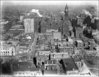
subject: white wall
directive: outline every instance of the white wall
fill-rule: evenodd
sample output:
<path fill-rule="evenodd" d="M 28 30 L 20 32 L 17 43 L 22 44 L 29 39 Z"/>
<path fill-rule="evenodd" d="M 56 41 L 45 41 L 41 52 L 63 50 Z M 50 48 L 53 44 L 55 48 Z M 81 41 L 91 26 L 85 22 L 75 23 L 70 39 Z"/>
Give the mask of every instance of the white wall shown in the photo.
<path fill-rule="evenodd" d="M 56 39 L 61 40 L 61 33 L 59 32 L 53 32 L 53 38 Z"/>
<path fill-rule="evenodd" d="M 2 48 L 4 49 L 0 49 L 0 56 L 15 56 L 15 48 L 13 47 L 8 47 L 10 48 L 4 48 L 6 49 Z M 12 54 L 12 52 L 13 52 L 13 53 Z"/>
<path fill-rule="evenodd" d="M 24 21 L 25 33 L 29 33 L 34 32 L 34 19 L 26 18 L 28 19 L 24 19 Z"/>

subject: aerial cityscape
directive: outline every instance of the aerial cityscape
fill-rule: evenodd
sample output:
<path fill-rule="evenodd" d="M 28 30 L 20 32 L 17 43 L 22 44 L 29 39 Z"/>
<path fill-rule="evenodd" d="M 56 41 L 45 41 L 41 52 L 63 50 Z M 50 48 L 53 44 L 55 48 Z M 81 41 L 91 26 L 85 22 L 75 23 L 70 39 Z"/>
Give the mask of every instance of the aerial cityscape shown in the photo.
<path fill-rule="evenodd" d="M 49 4 L 43 4 L 47 1 L 43 2 L 41 2 L 37 1 L 38 4 L 36 6 L 36 2 L 35 0 L 33 4 L 33 1 L 29 2 L 28 1 L 24 2 L 19 1 L 17 2 L 12 1 L 14 2 L 7 1 L 9 2 L 3 2 L 2 0 L 2 15 L 0 18 L 0 75 L 13 75 L 18 76 L 22 75 L 23 76 L 27 74 L 32 76 L 37 75 L 85 75 L 97 77 L 99 76 L 99 11 L 98 6 L 99 5 L 93 3 L 98 1 L 94 1 L 89 1 L 89 3 L 86 1 L 82 1 L 82 3 L 78 2 L 71 1 L 71 5 L 69 2 L 63 1 L 65 2 L 53 1 L 47 3 Z M 90 2 L 92 3 L 91 5 Z"/>

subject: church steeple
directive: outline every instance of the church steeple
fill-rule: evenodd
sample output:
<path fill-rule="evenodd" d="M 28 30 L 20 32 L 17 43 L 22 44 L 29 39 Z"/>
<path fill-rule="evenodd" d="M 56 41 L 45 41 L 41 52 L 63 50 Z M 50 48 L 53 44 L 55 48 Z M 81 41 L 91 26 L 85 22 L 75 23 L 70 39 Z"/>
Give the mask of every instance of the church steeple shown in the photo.
<path fill-rule="evenodd" d="M 66 4 L 64 12 L 65 13 L 65 17 L 68 16 L 68 5 Z"/>

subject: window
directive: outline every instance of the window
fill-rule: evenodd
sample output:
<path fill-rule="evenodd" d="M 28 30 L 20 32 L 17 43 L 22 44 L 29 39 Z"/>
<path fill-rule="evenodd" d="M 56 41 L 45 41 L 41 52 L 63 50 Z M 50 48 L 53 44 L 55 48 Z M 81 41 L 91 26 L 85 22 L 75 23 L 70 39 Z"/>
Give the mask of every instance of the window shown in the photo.
<path fill-rule="evenodd" d="M 7 51 L 5 51 L 5 55 L 7 55 Z"/>

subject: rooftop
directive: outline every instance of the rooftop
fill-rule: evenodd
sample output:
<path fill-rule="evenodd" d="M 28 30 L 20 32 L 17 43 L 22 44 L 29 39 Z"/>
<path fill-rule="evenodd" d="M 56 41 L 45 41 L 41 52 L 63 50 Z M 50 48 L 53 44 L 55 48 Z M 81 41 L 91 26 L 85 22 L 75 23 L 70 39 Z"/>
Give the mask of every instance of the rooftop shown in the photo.
<path fill-rule="evenodd" d="M 67 71 L 70 71 L 74 69 L 77 70 L 78 69 L 77 66 L 72 58 L 66 58 L 68 59 L 63 59 L 64 64 Z"/>

